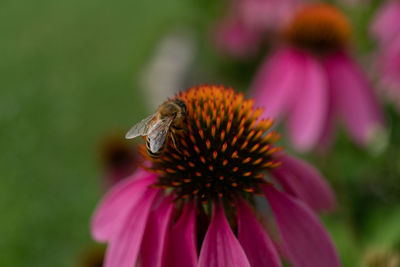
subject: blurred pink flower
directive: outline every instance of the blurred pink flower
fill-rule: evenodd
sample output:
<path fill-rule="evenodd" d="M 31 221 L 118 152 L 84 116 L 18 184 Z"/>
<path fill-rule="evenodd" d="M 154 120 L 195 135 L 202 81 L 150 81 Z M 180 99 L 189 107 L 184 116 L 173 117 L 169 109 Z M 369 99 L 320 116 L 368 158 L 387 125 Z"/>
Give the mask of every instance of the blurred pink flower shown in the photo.
<path fill-rule="evenodd" d="M 170 142 L 159 159 L 147 158 L 152 164 L 148 171 L 139 169 L 134 175 L 118 184 L 104 197 L 93 216 L 91 225 L 92 235 L 97 241 L 109 243 L 105 258 L 105 267 L 158 266 L 205 266 L 282 266 L 275 242 L 267 233 L 258 219 L 255 200 L 262 196 L 268 201 L 274 216 L 279 239 L 279 248 L 296 267 L 335 267 L 341 265 L 329 235 L 312 210 L 331 210 L 335 205 L 334 196 L 328 185 L 317 171 L 306 163 L 292 157 L 280 154 L 273 144 L 278 138 L 275 132 L 266 132 L 272 124 L 272 120 L 259 120 L 260 110 L 254 110 L 252 101 L 223 87 L 205 86 L 189 90 L 177 96 L 187 104 L 187 132 L 178 136 L 180 151 Z M 267 171 L 274 178 L 267 181 L 262 175 Z M 280 183 L 281 191 L 272 182 Z"/>
<path fill-rule="evenodd" d="M 289 137 L 295 148 L 301 151 L 307 151 L 319 145 L 325 147 L 329 144 L 333 134 L 335 118 L 340 117 L 343 121 L 352 139 L 359 145 L 368 145 L 376 132 L 383 124 L 383 117 L 370 84 L 364 73 L 347 51 L 347 47 L 351 34 L 350 27 L 346 18 L 341 12 L 332 6 L 321 4 L 314 4 L 306 6 L 296 14 L 284 33 L 285 44 L 278 48 L 272 56 L 268 58 L 257 73 L 252 86 L 252 93 L 258 105 L 265 107 L 265 114 L 272 117 L 287 117 Z"/>
<path fill-rule="evenodd" d="M 257 53 L 260 45 L 263 40 L 267 39 L 278 32 L 287 22 L 303 0 L 231 0 L 227 13 L 217 25 L 214 33 L 217 46 L 225 53 L 238 57 L 242 57 L 251 56 Z"/>
<path fill-rule="evenodd" d="M 387 94 L 389 99 L 393 101 L 397 106 L 400 111 L 400 26 L 399 22 L 400 14 L 400 1 L 396 0 L 386 2 L 380 9 L 379 9 L 375 17 L 371 26 L 371 34 L 378 42 L 379 49 L 377 53 L 377 71 L 381 86 Z"/>

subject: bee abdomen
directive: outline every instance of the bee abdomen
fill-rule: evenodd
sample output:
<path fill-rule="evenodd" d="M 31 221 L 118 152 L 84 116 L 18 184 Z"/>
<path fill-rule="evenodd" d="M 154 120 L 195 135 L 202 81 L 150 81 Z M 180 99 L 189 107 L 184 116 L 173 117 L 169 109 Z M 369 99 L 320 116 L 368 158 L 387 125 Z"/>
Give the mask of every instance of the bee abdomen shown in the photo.
<path fill-rule="evenodd" d="M 148 138 L 146 141 L 146 147 L 148 155 L 153 158 L 159 158 L 165 146 L 165 145 L 161 147 L 158 151 L 152 151 L 150 147 L 150 142 Z"/>

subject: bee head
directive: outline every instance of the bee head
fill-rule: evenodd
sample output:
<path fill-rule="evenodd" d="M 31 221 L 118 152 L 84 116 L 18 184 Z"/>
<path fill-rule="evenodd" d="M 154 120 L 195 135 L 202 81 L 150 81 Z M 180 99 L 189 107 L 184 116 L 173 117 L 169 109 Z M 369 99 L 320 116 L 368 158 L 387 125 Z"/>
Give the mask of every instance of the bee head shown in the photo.
<path fill-rule="evenodd" d="M 186 113 L 187 109 L 187 107 L 184 101 L 178 98 L 174 100 L 174 103 L 180 107 L 181 108 L 181 112 L 184 114 Z"/>

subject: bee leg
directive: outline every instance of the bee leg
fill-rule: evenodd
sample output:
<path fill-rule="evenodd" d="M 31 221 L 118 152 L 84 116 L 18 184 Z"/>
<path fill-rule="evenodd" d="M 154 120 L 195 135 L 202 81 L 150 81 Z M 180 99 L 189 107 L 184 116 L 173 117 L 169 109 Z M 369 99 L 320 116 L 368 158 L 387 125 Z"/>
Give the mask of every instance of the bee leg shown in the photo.
<path fill-rule="evenodd" d="M 171 131 L 171 138 L 174 146 L 179 153 L 182 153 L 178 147 L 177 144 L 175 137 L 175 135 L 173 131 Z"/>

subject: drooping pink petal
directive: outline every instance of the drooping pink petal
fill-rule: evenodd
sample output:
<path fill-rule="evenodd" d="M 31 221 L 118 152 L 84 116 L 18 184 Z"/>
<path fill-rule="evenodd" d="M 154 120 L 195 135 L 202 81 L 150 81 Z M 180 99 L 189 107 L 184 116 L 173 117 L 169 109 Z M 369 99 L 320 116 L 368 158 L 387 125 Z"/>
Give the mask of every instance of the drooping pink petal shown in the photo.
<path fill-rule="evenodd" d="M 238 235 L 239 241 L 243 248 L 247 256 L 251 266 L 259 266 L 280 267 L 281 263 L 277 252 L 274 245 L 262 227 L 244 201 L 242 200 L 237 202 L 238 220 Z"/>
<path fill-rule="evenodd" d="M 371 140 L 372 135 L 377 128 L 383 127 L 383 116 L 372 89 L 367 79 L 360 69 L 353 60 L 349 58 L 346 54 L 338 52 L 325 58 L 325 67 L 328 74 L 329 86 L 333 92 L 338 111 L 345 123 L 346 127 L 353 139 L 361 145 L 367 145 Z"/>
<path fill-rule="evenodd" d="M 163 262 L 165 255 L 166 251 L 167 237 L 167 231 L 170 224 L 173 209 L 174 205 L 172 197 L 166 197 L 163 201 L 156 209 L 152 211 L 149 217 L 146 227 L 141 247 L 141 260 L 142 266 L 151 267 L 159 267 L 163 266 Z"/>
<path fill-rule="evenodd" d="M 167 248 L 168 250 L 165 265 L 165 267 L 193 267 L 197 266 L 197 251 L 195 217 L 195 207 L 194 203 L 188 203 L 185 207 L 182 214 L 177 222 L 170 231 L 169 235 Z"/>
<path fill-rule="evenodd" d="M 105 260 L 104 267 L 130 267 L 135 266 L 137 260 L 149 215 L 155 198 L 160 189 L 148 188 L 140 200 L 140 204 L 136 205 L 130 209 L 123 222 L 120 226 L 117 233 L 111 237 L 105 256 Z"/>
<path fill-rule="evenodd" d="M 400 26 L 398 22 L 400 14 L 400 1 L 389 1 L 383 5 L 378 11 L 375 16 L 371 25 L 371 34 L 379 41 L 385 44 L 389 42 L 396 36 L 400 33 Z"/>
<path fill-rule="evenodd" d="M 301 202 L 285 194 L 280 192 L 270 185 L 262 188 L 270 204 L 273 211 L 282 243 L 282 246 L 295 267 L 336 267 L 341 266 L 339 259 L 331 240 L 328 234 L 314 213 L 305 205 Z"/>
<path fill-rule="evenodd" d="M 201 248 L 198 267 L 223 267 L 227 266 L 244 267 L 250 267 L 250 264 L 239 242 L 234 235 L 226 219 L 223 208 L 221 204 L 215 204 L 214 206 L 212 219 Z"/>
<path fill-rule="evenodd" d="M 303 67 L 304 71 L 303 83 L 299 83 L 297 86 L 298 94 L 296 99 L 290 112 L 288 125 L 290 137 L 294 145 L 298 150 L 305 151 L 309 150 L 314 147 L 319 140 L 323 131 L 327 113 L 328 103 L 327 83 L 325 73 L 319 62 L 310 56 L 306 56 Z"/>
<path fill-rule="evenodd" d="M 283 187 L 286 192 L 300 199 L 316 211 L 330 211 L 334 209 L 336 205 L 335 195 L 329 185 L 321 174 L 317 170 L 307 163 L 301 160 L 288 155 L 285 155 L 279 158 L 282 164 L 280 167 L 273 170 L 272 174 Z"/>
<path fill-rule="evenodd" d="M 292 101 L 300 96 L 299 86 L 302 82 L 304 74 L 304 56 L 301 52 L 288 48 L 278 51 L 262 65 L 255 77 L 252 87 L 252 97 L 254 98 L 256 106 L 262 106 L 264 109 L 264 115 L 262 116 L 275 118 L 282 117 L 285 112 L 291 107 Z"/>
<path fill-rule="evenodd" d="M 150 184 L 154 183 L 156 179 L 156 175 L 141 170 L 136 173 L 132 177 L 122 181 L 113 187 L 106 195 L 98 206 L 91 220 L 91 232 L 94 239 L 101 242 L 109 240 L 117 228 L 116 225 L 123 220 L 130 208 L 138 203 L 146 189 Z"/>

